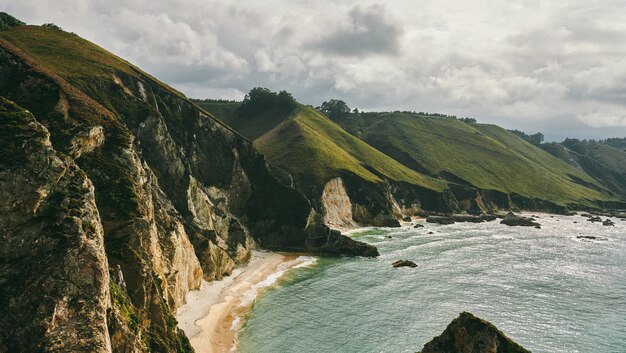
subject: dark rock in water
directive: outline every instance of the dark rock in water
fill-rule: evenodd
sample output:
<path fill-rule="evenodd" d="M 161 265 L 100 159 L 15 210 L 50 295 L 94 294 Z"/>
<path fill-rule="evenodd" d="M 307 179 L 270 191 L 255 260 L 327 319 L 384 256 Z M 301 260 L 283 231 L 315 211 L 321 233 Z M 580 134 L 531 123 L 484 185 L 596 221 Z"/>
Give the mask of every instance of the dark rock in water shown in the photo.
<path fill-rule="evenodd" d="M 500 223 L 503 224 L 510 226 L 529 226 L 540 227 L 540 224 L 536 223 L 533 218 L 529 218 L 521 216 L 516 215 L 511 212 L 509 212 Z"/>
<path fill-rule="evenodd" d="M 493 221 L 497 219 L 497 217 L 493 214 L 481 214 L 480 217 L 483 220 L 487 222 Z"/>
<path fill-rule="evenodd" d="M 400 223 L 399 222 L 396 218 L 389 215 L 379 215 L 372 220 L 372 225 L 378 227 L 401 227 Z"/>
<path fill-rule="evenodd" d="M 452 217 L 440 216 L 429 216 L 426 221 L 429 223 L 434 223 L 446 225 L 449 224 L 454 224 L 455 222 Z"/>
<path fill-rule="evenodd" d="M 572 223 L 576 224 L 579 222 L 575 221 Z"/>
<path fill-rule="evenodd" d="M 483 221 L 482 217 L 473 215 L 456 214 L 451 217 L 454 222 L 468 222 L 479 223 L 483 222 Z"/>
<path fill-rule="evenodd" d="M 424 226 L 423 224 L 417 223 L 419 224 L 414 224 L 416 225 L 412 228 L 423 228 Z"/>
<path fill-rule="evenodd" d="M 440 336 L 436 337 L 431 341 L 425 344 L 421 353 L 530 353 L 530 352 L 514 342 L 492 324 L 486 321 L 476 317 L 469 313 L 463 312 L 459 317 L 452 321 Z"/>
<path fill-rule="evenodd" d="M 586 220 L 593 223 L 599 222 L 602 222 L 602 218 L 599 216 L 591 216 Z"/>
<path fill-rule="evenodd" d="M 422 218 L 427 218 L 429 216 L 429 212 L 428 212 L 424 210 L 420 210 L 415 214 L 418 216 Z"/>
<path fill-rule="evenodd" d="M 577 236 L 578 239 L 586 239 L 595 240 L 598 238 L 595 236 Z"/>
<path fill-rule="evenodd" d="M 504 219 L 502 218 L 506 217 L 507 213 L 501 212 L 497 212 L 493 214 L 497 217 L 496 218 Z"/>
<path fill-rule="evenodd" d="M 385 241 L 386 240 L 390 240 L 393 239 L 392 236 L 388 235 L 384 236 Z"/>
<path fill-rule="evenodd" d="M 588 218 L 593 216 L 589 215 L 591 214 L 585 213 L 581 213 L 580 216 L 584 217 L 588 217 Z"/>
<path fill-rule="evenodd" d="M 418 265 L 413 262 L 409 260 L 398 260 L 394 262 L 393 261 L 392 266 L 395 268 L 403 267 L 407 267 L 414 268 L 418 266 Z"/>
<path fill-rule="evenodd" d="M 431 231 L 429 232 L 427 233 L 429 234 L 433 234 L 435 233 Z"/>
<path fill-rule="evenodd" d="M 411 217 L 407 216 L 405 217 L 403 217 L 403 221 L 406 222 L 410 222 L 412 221 Z"/>
<path fill-rule="evenodd" d="M 539 229 L 541 229 L 541 226 L 538 224 L 534 226 L 534 228 Z"/>
<path fill-rule="evenodd" d="M 602 224 L 605 226 L 615 226 L 614 222 L 611 220 L 607 218 Z"/>

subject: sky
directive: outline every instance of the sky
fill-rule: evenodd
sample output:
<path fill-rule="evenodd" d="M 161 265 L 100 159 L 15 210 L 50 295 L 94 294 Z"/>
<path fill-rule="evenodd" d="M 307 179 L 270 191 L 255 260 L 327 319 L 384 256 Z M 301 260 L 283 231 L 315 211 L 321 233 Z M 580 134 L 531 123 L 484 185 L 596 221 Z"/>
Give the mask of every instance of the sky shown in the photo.
<path fill-rule="evenodd" d="M 30 24 L 53 23 L 94 42 L 133 63 L 192 98 L 241 99 L 252 88 L 258 86 L 291 92 L 300 102 L 317 106 L 329 99 L 342 99 L 351 107 L 366 111 L 403 110 L 445 113 L 533 133 L 541 130 L 548 140 L 561 140 L 566 137 L 585 138 L 626 137 L 626 1 L 553 0 L 412 0 L 362 1 L 340 0 L 245 0 L 229 1 L 195 0 L 0 0 L 0 9 Z"/>

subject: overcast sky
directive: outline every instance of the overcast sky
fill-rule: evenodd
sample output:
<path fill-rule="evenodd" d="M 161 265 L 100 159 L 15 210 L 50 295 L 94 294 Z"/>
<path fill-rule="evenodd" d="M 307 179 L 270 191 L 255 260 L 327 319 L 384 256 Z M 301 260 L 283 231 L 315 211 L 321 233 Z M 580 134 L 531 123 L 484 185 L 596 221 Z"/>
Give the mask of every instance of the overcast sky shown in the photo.
<path fill-rule="evenodd" d="M 473 117 L 482 122 L 491 122 L 529 132 L 542 131 L 550 138 L 626 136 L 626 1 L 594 0 L 553 1 L 467 0 L 395 0 L 379 1 L 322 0 L 224 1 L 202 0 L 0 0 L 0 9 L 30 24 L 53 22 L 102 46 L 137 65 L 191 97 L 241 99 L 250 88 L 257 86 L 289 91 L 301 102 L 315 105 L 332 98 L 343 99 L 350 106 L 365 110 L 410 110 L 436 112 Z"/>

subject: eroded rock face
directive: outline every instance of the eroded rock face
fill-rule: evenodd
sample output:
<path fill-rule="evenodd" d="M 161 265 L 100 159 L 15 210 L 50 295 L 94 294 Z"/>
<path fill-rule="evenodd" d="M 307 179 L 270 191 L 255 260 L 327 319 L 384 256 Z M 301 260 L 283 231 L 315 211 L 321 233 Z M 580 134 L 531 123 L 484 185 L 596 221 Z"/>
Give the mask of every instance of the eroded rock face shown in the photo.
<path fill-rule="evenodd" d="M 476 317 L 469 313 L 463 311 L 460 316 L 452 321 L 441 335 L 424 345 L 421 353 L 526 353 L 530 352 L 514 342 L 506 336 L 492 324 L 486 321 Z"/>
<path fill-rule="evenodd" d="M 0 154 L 0 314 L 0 350 L 12 352 L 29 351 L 75 351 L 110 352 L 111 348 L 107 331 L 106 313 L 109 302 L 109 271 L 104 245 L 103 230 L 95 200 L 94 187 L 83 171 L 74 164 L 72 160 L 61 156 L 51 145 L 48 131 L 28 113 L 0 96 L 0 139 L 2 143 Z"/>
<path fill-rule="evenodd" d="M 332 228 L 355 228 L 357 225 L 353 219 L 352 210 L 352 204 L 348 196 L 342 179 L 338 177 L 329 181 L 324 187 L 321 198 L 324 214 L 324 223 Z"/>

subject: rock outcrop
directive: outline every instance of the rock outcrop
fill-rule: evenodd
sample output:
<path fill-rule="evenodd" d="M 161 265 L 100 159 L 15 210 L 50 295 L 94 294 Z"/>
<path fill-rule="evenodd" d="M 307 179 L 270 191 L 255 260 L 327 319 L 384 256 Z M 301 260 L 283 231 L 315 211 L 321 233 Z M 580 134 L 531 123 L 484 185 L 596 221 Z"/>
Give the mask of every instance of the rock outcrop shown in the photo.
<path fill-rule="evenodd" d="M 0 139 L 2 143 L 0 154 L 0 306 L 0 351 L 75 351 L 110 352 L 111 348 L 108 335 L 106 318 L 109 299 L 109 268 L 105 251 L 103 229 L 97 207 L 92 183 L 73 161 L 52 149 L 49 131 L 34 119 L 31 114 L 0 96 Z"/>
<path fill-rule="evenodd" d="M 533 218 L 525 217 L 513 214 L 512 212 L 509 212 L 502 220 L 500 223 L 503 224 L 510 226 L 532 226 L 538 228 L 540 227 L 540 224 L 536 222 Z"/>
<path fill-rule="evenodd" d="M 511 340 L 503 333 L 490 323 L 486 321 L 476 317 L 469 313 L 463 311 L 460 316 L 452 321 L 440 336 L 436 337 L 431 341 L 425 344 L 420 353 L 531 353 Z"/>
<path fill-rule="evenodd" d="M 433 223 L 445 225 L 454 224 L 455 220 L 450 216 L 429 216 L 426 221 L 426 222 L 431 223 Z"/>
<path fill-rule="evenodd" d="M 322 193 L 321 200 L 324 216 L 324 223 L 332 228 L 354 228 L 358 226 L 353 219 L 352 210 L 352 204 L 346 190 L 342 179 L 338 177 L 329 181 L 325 186 Z"/>
<path fill-rule="evenodd" d="M 417 264 L 412 261 L 408 260 L 398 260 L 392 263 L 392 267 L 396 268 L 403 267 L 407 267 L 414 268 L 418 266 Z"/>

